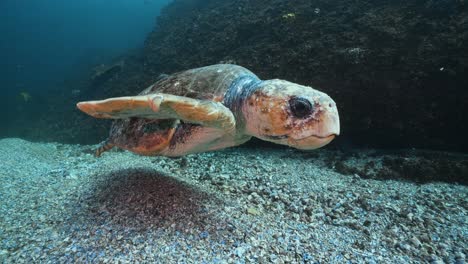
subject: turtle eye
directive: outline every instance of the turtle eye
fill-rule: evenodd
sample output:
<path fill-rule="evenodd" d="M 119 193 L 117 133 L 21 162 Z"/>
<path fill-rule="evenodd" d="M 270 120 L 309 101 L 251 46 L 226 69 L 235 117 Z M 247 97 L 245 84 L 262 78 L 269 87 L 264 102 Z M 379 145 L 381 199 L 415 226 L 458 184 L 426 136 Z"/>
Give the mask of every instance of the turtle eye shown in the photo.
<path fill-rule="evenodd" d="M 298 118 L 304 118 L 312 114 L 313 110 L 313 107 L 309 100 L 306 99 L 301 97 L 294 97 L 289 100 L 289 102 L 290 108 L 293 115 Z"/>

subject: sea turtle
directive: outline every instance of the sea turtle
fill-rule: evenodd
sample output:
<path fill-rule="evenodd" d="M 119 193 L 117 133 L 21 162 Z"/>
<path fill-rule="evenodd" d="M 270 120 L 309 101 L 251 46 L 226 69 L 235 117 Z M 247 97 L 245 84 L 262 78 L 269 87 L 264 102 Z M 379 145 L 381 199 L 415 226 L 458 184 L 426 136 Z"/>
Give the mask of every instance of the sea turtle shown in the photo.
<path fill-rule="evenodd" d="M 261 81 L 254 73 L 240 66 L 227 64 L 219 64 L 188 70 L 165 76 L 136 96 L 119 97 L 98 101 L 79 102 L 76 107 L 95 118 L 115 119 L 110 130 L 110 136 L 96 152 L 97 156 L 115 146 L 143 155 L 180 156 L 193 153 L 215 150 L 238 145 L 248 141 L 252 136 L 260 139 L 301 149 L 315 149 L 328 144 L 340 131 L 338 111 L 335 103 L 328 95 L 312 88 L 277 79 Z"/>

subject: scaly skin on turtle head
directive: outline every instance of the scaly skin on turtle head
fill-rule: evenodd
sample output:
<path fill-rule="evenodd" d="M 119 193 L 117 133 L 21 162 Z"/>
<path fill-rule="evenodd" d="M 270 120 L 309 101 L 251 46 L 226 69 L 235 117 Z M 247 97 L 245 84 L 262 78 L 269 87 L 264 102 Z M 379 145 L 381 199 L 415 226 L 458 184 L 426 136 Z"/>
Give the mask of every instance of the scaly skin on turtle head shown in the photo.
<path fill-rule="evenodd" d="M 328 95 L 312 88 L 281 80 L 275 79 L 261 82 L 256 88 L 255 91 L 245 98 L 242 108 L 245 121 L 245 133 L 270 142 L 286 145 L 300 149 L 315 149 L 324 146 L 333 140 L 335 136 L 339 135 L 340 131 L 339 117 L 336 104 Z"/>

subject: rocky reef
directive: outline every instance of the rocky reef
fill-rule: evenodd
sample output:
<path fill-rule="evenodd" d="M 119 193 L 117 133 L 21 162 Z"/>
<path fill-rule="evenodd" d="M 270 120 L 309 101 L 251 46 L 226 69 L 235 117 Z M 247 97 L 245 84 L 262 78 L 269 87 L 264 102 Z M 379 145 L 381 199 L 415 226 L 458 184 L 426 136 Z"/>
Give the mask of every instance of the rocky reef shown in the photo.
<path fill-rule="evenodd" d="M 330 2 L 301 0 L 291 1 L 278 0 L 268 1 L 243 0 L 239 1 L 181 1 L 169 5 L 159 19 L 157 27 L 146 41 L 145 62 L 149 70 L 157 73 L 161 71 L 169 72 L 221 62 L 237 63 L 250 69 L 264 79 L 281 78 L 319 88 L 334 97 L 340 108 L 345 143 L 383 147 L 412 147 L 467 150 L 468 118 L 468 89 L 468 18 L 467 4 L 463 1 L 357 1 L 342 0 Z"/>
<path fill-rule="evenodd" d="M 100 98 L 138 93 L 162 74 L 223 62 L 244 65 L 264 79 L 279 78 L 315 87 L 331 95 L 338 104 L 342 123 L 342 136 L 334 143 L 343 147 L 363 146 L 385 148 L 423 148 L 464 151 L 468 149 L 468 142 L 465 138 L 468 133 L 468 76 L 468 5 L 464 0 L 364 1 L 339 0 L 331 2 L 323 0 L 268 1 L 250 0 L 176 0 L 163 10 L 152 33 L 146 39 L 144 49 L 136 56 L 125 58 L 125 67 L 120 67 L 118 75 L 89 84 L 87 88 L 69 86 L 84 91 L 77 96 L 58 96 L 47 99 L 70 103 L 70 108 L 50 112 L 38 121 L 42 131 L 47 131 L 51 123 L 55 124 L 52 133 L 44 133 L 47 139 L 69 142 L 94 142 L 106 136 L 107 129 L 74 110 L 74 101 Z M 32 134 L 24 132 L 26 138 Z"/>

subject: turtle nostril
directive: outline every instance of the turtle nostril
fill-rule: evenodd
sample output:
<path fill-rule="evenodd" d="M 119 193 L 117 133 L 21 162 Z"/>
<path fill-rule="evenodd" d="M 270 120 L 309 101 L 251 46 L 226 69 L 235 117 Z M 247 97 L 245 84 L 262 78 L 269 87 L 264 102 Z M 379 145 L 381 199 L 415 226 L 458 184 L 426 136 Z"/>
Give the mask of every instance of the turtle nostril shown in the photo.
<path fill-rule="evenodd" d="M 329 107 L 332 108 L 333 107 L 332 103 L 329 103 Z"/>

